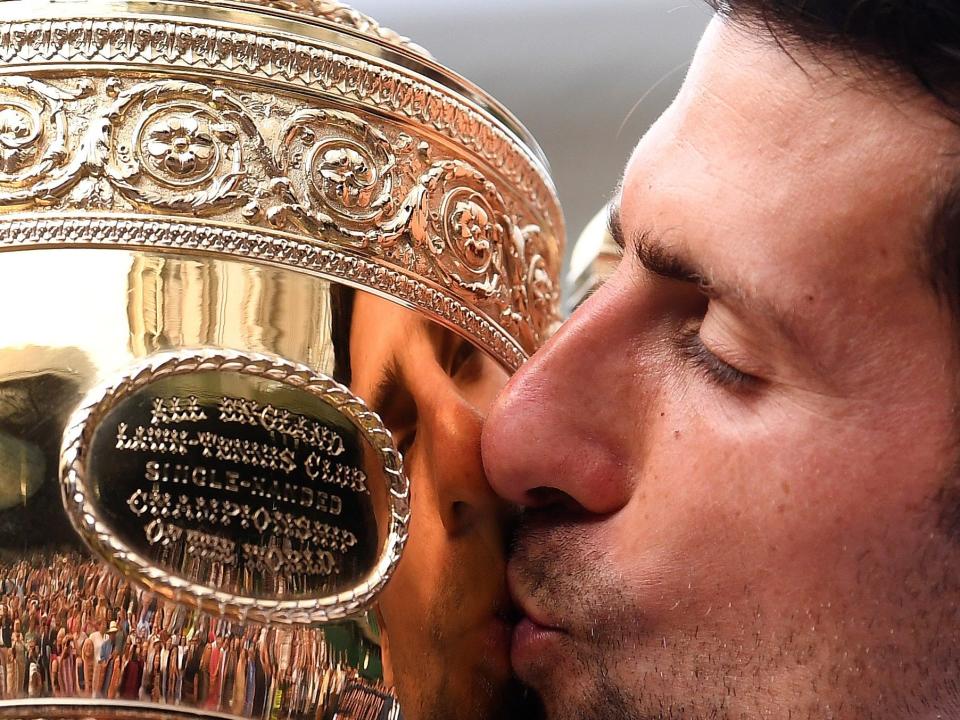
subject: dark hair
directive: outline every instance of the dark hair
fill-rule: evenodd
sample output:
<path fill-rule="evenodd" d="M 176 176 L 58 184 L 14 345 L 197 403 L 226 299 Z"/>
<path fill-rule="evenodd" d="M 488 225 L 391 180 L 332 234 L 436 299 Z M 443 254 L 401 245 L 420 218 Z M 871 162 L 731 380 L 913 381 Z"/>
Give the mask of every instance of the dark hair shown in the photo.
<path fill-rule="evenodd" d="M 352 365 L 350 355 L 350 339 L 355 295 L 357 291 L 349 287 L 335 283 L 331 283 L 331 340 L 334 351 L 334 365 L 333 376 L 336 381 L 348 387 L 352 382 Z"/>

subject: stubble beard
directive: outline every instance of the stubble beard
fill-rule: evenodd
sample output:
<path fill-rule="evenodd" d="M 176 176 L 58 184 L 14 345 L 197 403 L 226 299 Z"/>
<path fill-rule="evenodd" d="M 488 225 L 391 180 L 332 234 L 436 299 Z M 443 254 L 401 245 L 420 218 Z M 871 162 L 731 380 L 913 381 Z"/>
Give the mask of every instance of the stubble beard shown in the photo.
<path fill-rule="evenodd" d="M 541 699 L 547 720 L 709 720 L 785 718 L 796 720 L 902 720 L 932 717 L 930 708 L 948 708 L 938 717 L 960 720 L 960 546 L 934 532 L 928 547 L 918 548 L 919 565 L 908 583 L 905 570 L 891 577 L 883 559 L 868 553 L 860 562 L 859 577 L 875 579 L 867 585 L 886 595 L 872 613 L 855 600 L 840 598 L 832 604 L 798 608 L 773 627 L 767 627 L 758 608 L 750 607 L 753 591 L 749 587 L 708 616 L 674 624 L 674 618 L 649 618 L 630 597 L 627 588 L 604 576 L 609 563 L 603 551 L 586 545 L 582 531 L 562 521 L 548 526 L 538 522 L 521 526 L 514 543 L 512 569 L 527 594 L 570 626 L 558 645 L 560 658 L 544 657 L 541 666 L 526 669 L 523 678 Z M 893 625 L 899 636 L 887 635 Z"/>
<path fill-rule="evenodd" d="M 469 665 L 462 666 L 457 663 L 463 659 L 455 656 L 451 643 L 457 638 L 449 638 L 445 631 L 451 618 L 455 617 L 471 591 L 470 579 L 461 573 L 450 573 L 442 595 L 426 615 L 427 637 L 427 657 L 402 657 L 399 663 L 409 671 L 399 675 L 397 681 L 400 698 L 416 698 L 418 703 L 402 702 L 403 717 L 418 720 L 486 720 L 491 717 L 500 720 L 543 720 L 543 713 L 538 696 L 513 676 L 503 682 L 488 676 L 483 670 Z M 428 673 L 440 679 L 431 690 L 422 696 L 423 684 L 422 674 L 428 664 L 432 665 Z M 455 672 L 469 679 L 469 689 L 465 697 L 461 685 L 449 681 Z"/>

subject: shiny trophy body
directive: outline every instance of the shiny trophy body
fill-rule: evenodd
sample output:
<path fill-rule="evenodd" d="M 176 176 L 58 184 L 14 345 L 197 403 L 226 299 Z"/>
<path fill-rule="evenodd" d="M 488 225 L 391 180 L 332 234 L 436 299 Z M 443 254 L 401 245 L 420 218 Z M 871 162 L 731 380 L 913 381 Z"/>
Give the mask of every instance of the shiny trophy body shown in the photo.
<path fill-rule="evenodd" d="M 416 46 L 350 9 L 331 2 L 14 2 L 0 2 L 0 489 L 0 718 L 143 718 L 209 716 L 370 720 L 502 717 L 510 696 L 504 542 L 510 511 L 489 491 L 480 466 L 479 431 L 486 408 L 508 377 L 556 326 L 562 218 L 538 147 L 502 107 Z"/>

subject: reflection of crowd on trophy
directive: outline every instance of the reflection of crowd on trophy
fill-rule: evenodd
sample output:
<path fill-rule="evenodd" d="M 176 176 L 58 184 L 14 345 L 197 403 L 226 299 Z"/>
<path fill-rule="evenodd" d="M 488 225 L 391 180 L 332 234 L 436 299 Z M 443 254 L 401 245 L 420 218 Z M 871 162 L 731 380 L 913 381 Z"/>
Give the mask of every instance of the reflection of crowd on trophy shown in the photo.
<path fill-rule="evenodd" d="M 175 704 L 254 718 L 284 718 L 384 720 L 395 716 L 396 706 L 387 690 L 361 679 L 330 647 L 321 631 L 240 625 L 173 604 L 135 588 L 102 565 L 75 555 L 58 555 L 51 558 L 0 565 L 0 698 L 7 700 L 28 697 L 93 698 Z"/>

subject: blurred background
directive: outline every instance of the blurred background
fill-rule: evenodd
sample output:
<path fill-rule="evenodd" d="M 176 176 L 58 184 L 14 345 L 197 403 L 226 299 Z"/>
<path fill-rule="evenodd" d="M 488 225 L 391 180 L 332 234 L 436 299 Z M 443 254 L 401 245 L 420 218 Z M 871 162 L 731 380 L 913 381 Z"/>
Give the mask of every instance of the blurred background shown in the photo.
<path fill-rule="evenodd" d="M 469 3 L 457 0 L 348 0 L 354 7 L 427 48 L 441 62 L 462 74 L 505 104 L 532 132 L 547 153 L 565 212 L 570 244 L 610 197 L 635 143 L 673 98 L 681 82 L 698 39 L 712 13 L 700 0 L 487 0 Z"/>

